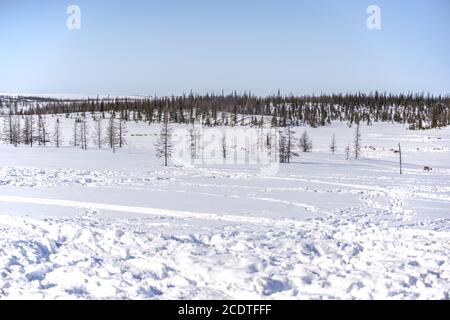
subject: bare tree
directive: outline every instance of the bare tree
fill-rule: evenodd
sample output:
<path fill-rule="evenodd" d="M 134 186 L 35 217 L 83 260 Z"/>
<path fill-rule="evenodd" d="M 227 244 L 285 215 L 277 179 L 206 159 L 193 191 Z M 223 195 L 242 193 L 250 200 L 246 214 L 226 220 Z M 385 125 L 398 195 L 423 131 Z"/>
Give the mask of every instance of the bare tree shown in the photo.
<path fill-rule="evenodd" d="M 47 146 L 46 145 L 46 144 L 48 141 L 47 137 L 48 135 L 45 116 L 39 115 L 38 116 L 38 139 L 39 145 Z"/>
<path fill-rule="evenodd" d="M 330 146 L 330 151 L 332 152 L 333 156 L 334 156 L 337 149 L 336 142 L 335 134 L 332 135 L 332 140 Z"/>
<path fill-rule="evenodd" d="M 270 134 L 268 132 L 266 135 L 266 140 L 265 138 L 266 142 L 265 145 L 267 150 L 267 154 L 270 156 L 272 153 L 272 139 Z"/>
<path fill-rule="evenodd" d="M 113 153 L 115 153 L 117 148 L 119 144 L 119 133 L 117 125 L 115 116 L 115 112 L 112 112 L 112 113 L 109 120 L 107 131 L 107 140 L 110 148 L 112 149 Z"/>
<path fill-rule="evenodd" d="M 72 144 L 74 147 L 78 147 L 79 145 L 80 138 L 79 121 L 77 117 L 74 122 L 72 137 Z"/>
<path fill-rule="evenodd" d="M 291 128 L 290 126 L 290 122 L 288 122 L 286 132 L 287 139 L 286 140 L 286 154 L 285 152 L 287 163 L 290 163 L 292 157 L 297 157 L 300 155 L 299 154 L 293 151 L 294 142 L 296 141 L 295 137 L 294 136 L 294 132 Z"/>
<path fill-rule="evenodd" d="M 355 130 L 354 141 L 354 153 L 355 159 L 358 159 L 360 157 L 361 153 L 361 137 L 360 124 L 358 123 Z"/>
<path fill-rule="evenodd" d="M 102 121 L 102 117 L 99 117 L 99 118 L 95 120 L 95 124 L 94 129 L 93 136 L 92 138 L 95 145 L 100 149 L 101 149 L 104 142 L 104 137 Z"/>
<path fill-rule="evenodd" d="M 190 130 L 189 134 L 190 142 L 190 147 L 191 159 L 196 159 L 197 157 L 197 133 L 195 127 L 193 126 Z"/>
<path fill-rule="evenodd" d="M 5 143 L 12 144 L 14 143 L 13 138 L 13 119 L 12 110 L 10 110 L 7 116 L 4 117 L 3 126 L 2 139 Z"/>
<path fill-rule="evenodd" d="M 350 155 L 351 151 L 350 145 L 347 145 L 347 147 L 345 149 L 346 160 L 349 160 L 350 159 Z"/>
<path fill-rule="evenodd" d="M 222 156 L 224 161 L 226 161 L 227 157 L 227 147 L 226 132 L 223 134 L 222 141 Z"/>
<path fill-rule="evenodd" d="M 119 138 L 118 144 L 120 148 L 121 148 L 128 143 L 127 142 L 125 136 L 127 134 L 126 119 L 125 121 L 122 117 L 119 119 L 118 134 L 118 140 Z"/>
<path fill-rule="evenodd" d="M 279 136 L 279 153 L 280 163 L 290 163 L 292 158 L 294 157 L 298 157 L 300 155 L 293 150 L 295 141 L 294 132 L 290 127 L 289 124 L 286 129 L 284 131 L 280 131 Z"/>
<path fill-rule="evenodd" d="M 8 133 L 9 137 L 9 142 L 10 144 L 14 144 L 14 124 L 13 117 L 11 109 L 10 111 L 7 118 L 8 120 L 7 127 L 9 131 Z"/>
<path fill-rule="evenodd" d="M 80 134 L 81 148 L 85 150 L 87 150 L 88 144 L 89 129 L 86 118 L 84 118 L 80 123 Z"/>
<path fill-rule="evenodd" d="M 30 127 L 30 145 L 32 148 L 34 143 L 35 137 L 35 121 L 33 115 L 28 116 L 30 117 L 29 123 Z"/>
<path fill-rule="evenodd" d="M 12 132 L 12 140 L 15 147 L 17 147 L 21 142 L 21 131 L 20 127 L 21 125 L 21 121 L 20 117 L 16 116 L 15 116 L 12 121 L 12 126 L 10 127 Z"/>
<path fill-rule="evenodd" d="M 19 116 L 13 115 L 13 113 L 11 109 L 9 113 L 5 118 L 4 116 L 3 130 L 1 138 L 1 140 L 5 142 L 6 143 L 16 146 L 21 143 L 22 139 L 20 125 L 21 120 Z"/>
<path fill-rule="evenodd" d="M 172 156 L 173 148 L 172 141 L 172 137 L 173 131 L 169 123 L 169 119 L 167 109 L 164 113 L 164 121 L 163 121 L 158 139 L 154 145 L 156 153 L 156 156 L 160 158 L 164 158 L 164 165 L 168 167 L 168 158 Z"/>
<path fill-rule="evenodd" d="M 279 159 L 280 163 L 287 163 L 287 154 L 286 156 L 287 150 L 287 139 L 286 135 L 282 132 L 280 130 L 279 137 L 279 142 L 278 147 L 279 147 L 278 151 L 279 155 Z"/>
<path fill-rule="evenodd" d="M 33 115 L 28 115 L 30 116 L 25 116 L 24 125 L 22 131 L 22 140 L 25 145 L 30 145 L 32 148 L 33 146 L 35 130 L 34 125 L 34 120 Z"/>
<path fill-rule="evenodd" d="M 53 135 L 53 141 L 56 147 L 58 148 L 61 146 L 62 142 L 62 134 L 61 129 L 60 122 L 59 118 L 57 118 L 55 124 Z"/>
<path fill-rule="evenodd" d="M 305 130 L 302 135 L 300 139 L 300 148 L 302 151 L 303 152 L 311 152 L 311 151 L 313 147 L 312 142 L 308 135 L 307 131 Z"/>
<path fill-rule="evenodd" d="M 30 116 L 25 116 L 24 123 L 22 130 L 22 140 L 25 145 L 30 145 L 31 136 Z"/>

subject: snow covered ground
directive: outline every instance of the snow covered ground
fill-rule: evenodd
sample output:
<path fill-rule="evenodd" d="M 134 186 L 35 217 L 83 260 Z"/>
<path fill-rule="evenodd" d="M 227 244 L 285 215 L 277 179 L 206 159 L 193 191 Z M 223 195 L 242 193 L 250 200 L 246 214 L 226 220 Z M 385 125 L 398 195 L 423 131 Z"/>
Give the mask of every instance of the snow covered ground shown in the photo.
<path fill-rule="evenodd" d="M 77 299 L 261 299 L 450 299 L 450 128 L 426 131 L 408 131 L 401 125 L 381 124 L 362 127 L 363 143 L 363 159 L 346 161 L 342 150 L 352 139 L 354 129 L 341 124 L 308 130 L 314 144 L 314 152 L 301 155 L 290 164 L 282 164 L 277 175 L 263 176 L 256 166 L 231 166 L 223 165 L 186 167 L 175 165 L 165 169 L 154 155 L 152 143 L 159 126 L 129 123 L 129 146 L 115 154 L 107 150 L 89 150 L 0 146 L 0 298 Z M 393 151 L 402 142 L 404 157 L 404 175 L 398 174 L 398 156 Z M 327 149 L 333 132 L 336 136 L 339 150 L 334 157 Z M 424 173 L 423 166 L 431 166 L 433 171 Z"/>

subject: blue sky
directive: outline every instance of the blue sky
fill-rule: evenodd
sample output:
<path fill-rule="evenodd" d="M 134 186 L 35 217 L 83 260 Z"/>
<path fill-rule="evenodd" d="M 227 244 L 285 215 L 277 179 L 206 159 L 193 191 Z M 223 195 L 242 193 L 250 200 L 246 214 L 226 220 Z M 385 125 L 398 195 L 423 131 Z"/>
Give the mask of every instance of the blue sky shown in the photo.
<path fill-rule="evenodd" d="M 308 94 L 325 92 L 388 91 L 394 92 L 421 91 L 439 94 L 450 94 L 450 0 L 311 0 L 307 1 L 273 0 L 189 0 L 140 1 L 136 0 L 39 0 L 0 0 L 0 92 L 105 94 L 120 95 L 129 94 L 152 95 L 178 94 L 192 90 L 198 92 L 245 90 L 262 95 L 273 93 L 280 89 L 285 93 Z M 374 3 L 381 8 L 382 31 L 369 31 L 366 27 L 366 8 Z M 66 7 L 76 3 L 81 9 L 81 30 L 69 31 L 66 27 Z"/>

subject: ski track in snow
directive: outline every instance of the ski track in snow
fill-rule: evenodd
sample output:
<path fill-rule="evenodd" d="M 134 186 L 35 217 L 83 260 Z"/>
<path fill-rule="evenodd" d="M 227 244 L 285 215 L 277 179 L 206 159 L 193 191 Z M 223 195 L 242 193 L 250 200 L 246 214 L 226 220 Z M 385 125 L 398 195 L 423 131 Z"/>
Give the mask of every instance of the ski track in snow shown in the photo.
<path fill-rule="evenodd" d="M 287 226 L 291 224 L 295 224 L 299 221 L 287 220 L 278 220 L 259 217 L 256 218 L 252 217 L 232 215 L 221 215 L 209 213 L 200 213 L 184 211 L 169 210 L 153 208 L 113 205 L 100 203 L 81 202 L 77 201 L 34 198 L 11 196 L 0 196 L 0 202 L 7 202 L 33 204 L 45 205 L 52 206 L 69 207 L 94 210 L 102 210 L 122 212 L 142 214 L 156 216 L 183 219 L 217 220 L 231 222 L 255 224 Z"/>
<path fill-rule="evenodd" d="M 112 187 L 127 189 L 142 188 L 150 191 L 169 183 L 175 186 L 169 192 L 182 192 L 185 187 L 207 187 L 210 191 L 204 195 L 214 196 L 220 190 L 232 187 L 247 191 L 233 197 L 255 201 L 280 203 L 323 214 L 309 219 L 275 218 L 163 209 L 66 200 L 0 195 L 0 203 L 16 203 L 77 208 L 80 213 L 73 217 L 50 217 L 44 218 L 0 216 L 0 298 L 53 298 L 194 299 L 230 298 L 237 299 L 406 299 L 450 299 L 450 236 L 449 219 L 413 220 L 416 213 L 405 204 L 410 199 L 440 201 L 450 206 L 449 183 L 438 185 L 426 179 L 423 184 L 411 185 L 407 178 L 385 186 L 379 176 L 365 176 L 350 180 L 344 177 L 294 176 L 260 177 L 256 174 L 203 169 L 149 171 L 145 174 L 134 175 L 127 172 L 8 167 L 0 169 L 0 188 L 15 187 L 49 188 L 55 186 Z M 273 197 L 272 192 L 296 192 L 357 195 L 360 205 L 327 210 L 318 205 Z M 164 228 L 178 226 L 189 230 L 192 219 L 222 222 L 219 226 L 208 226 L 202 231 L 173 235 Z M 268 187 L 266 183 L 251 186 L 242 181 L 275 180 L 278 186 Z M 118 217 L 101 215 L 104 210 L 130 214 Z M 186 181 L 186 177 L 207 179 L 209 183 Z M 237 180 L 231 184 L 223 184 L 219 178 Z M 137 213 L 148 217 L 132 217 Z"/>

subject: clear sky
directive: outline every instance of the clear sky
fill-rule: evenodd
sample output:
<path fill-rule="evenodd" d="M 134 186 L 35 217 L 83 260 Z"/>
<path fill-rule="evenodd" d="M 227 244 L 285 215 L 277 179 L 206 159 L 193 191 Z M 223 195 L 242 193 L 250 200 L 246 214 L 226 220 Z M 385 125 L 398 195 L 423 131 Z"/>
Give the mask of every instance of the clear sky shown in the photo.
<path fill-rule="evenodd" d="M 68 93 L 126 95 L 180 94 L 192 90 L 199 93 L 238 90 L 263 95 L 273 93 L 280 89 L 283 93 L 308 94 L 325 92 L 386 91 L 397 92 L 419 91 L 441 94 L 450 94 L 450 0 L 444 0 L 241 0 L 71 0 L 0 0 L 0 92 L 21 93 Z M 381 8 L 382 27 L 381 31 L 371 31 L 366 28 L 367 6 L 375 4 Z M 71 31 L 66 28 L 67 6 L 75 4 L 81 8 L 81 29 Z"/>

